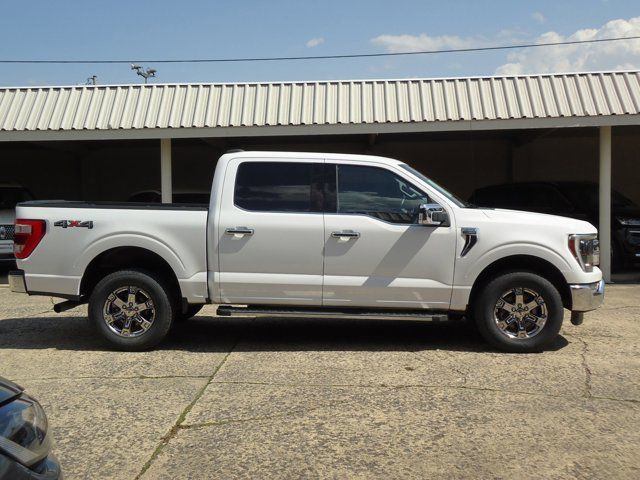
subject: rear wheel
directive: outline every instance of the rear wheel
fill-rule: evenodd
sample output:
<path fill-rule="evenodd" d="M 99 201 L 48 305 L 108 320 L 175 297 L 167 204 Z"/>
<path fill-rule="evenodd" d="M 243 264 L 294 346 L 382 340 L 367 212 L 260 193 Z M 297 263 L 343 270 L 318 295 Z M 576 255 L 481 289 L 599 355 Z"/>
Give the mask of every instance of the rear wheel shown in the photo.
<path fill-rule="evenodd" d="M 490 344 L 504 351 L 522 353 L 541 351 L 553 343 L 561 328 L 563 317 L 563 308 L 561 296 L 552 283 L 537 274 L 526 272 L 514 272 L 501 275 L 488 282 L 479 293 L 474 307 L 474 317 L 480 333 Z"/>
<path fill-rule="evenodd" d="M 94 289 L 89 302 L 89 320 L 98 333 L 111 345 L 119 350 L 136 351 L 146 350 L 155 346 L 165 338 L 176 315 L 176 308 L 170 290 L 162 280 L 147 272 L 136 270 L 127 270 L 112 273 L 101 280 Z"/>

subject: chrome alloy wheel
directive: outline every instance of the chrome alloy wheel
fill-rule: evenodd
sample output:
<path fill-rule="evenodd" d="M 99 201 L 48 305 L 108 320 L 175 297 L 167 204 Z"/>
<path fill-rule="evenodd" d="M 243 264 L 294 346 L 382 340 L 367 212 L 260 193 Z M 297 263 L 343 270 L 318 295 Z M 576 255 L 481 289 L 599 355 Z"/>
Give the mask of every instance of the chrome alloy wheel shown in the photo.
<path fill-rule="evenodd" d="M 103 310 L 103 318 L 109 329 L 119 336 L 127 338 L 137 337 L 145 333 L 152 325 L 156 316 L 156 310 L 149 294 L 141 288 L 133 286 L 126 286 L 117 289 L 110 294 L 105 302 Z"/>
<path fill-rule="evenodd" d="M 516 287 L 508 290 L 501 295 L 494 308 L 494 320 L 502 334 L 513 339 L 526 339 L 531 338 L 539 334 L 543 329 L 547 321 L 548 315 L 548 311 L 547 306 L 542 296 L 537 292 L 531 289 L 527 288 Z"/>

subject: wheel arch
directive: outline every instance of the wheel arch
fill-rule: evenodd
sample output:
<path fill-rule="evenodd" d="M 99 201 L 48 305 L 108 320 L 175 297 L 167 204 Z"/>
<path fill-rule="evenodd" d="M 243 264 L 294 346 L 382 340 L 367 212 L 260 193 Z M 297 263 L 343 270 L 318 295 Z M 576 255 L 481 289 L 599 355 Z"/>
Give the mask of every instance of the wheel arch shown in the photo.
<path fill-rule="evenodd" d="M 570 288 L 562 272 L 552 263 L 542 258 L 530 255 L 512 255 L 497 260 L 485 267 L 476 278 L 471 289 L 469 300 L 469 306 L 473 305 L 476 297 L 483 286 L 492 279 L 506 272 L 521 271 L 536 273 L 551 282 L 560 294 L 564 308 L 571 309 L 571 293 Z"/>
<path fill-rule="evenodd" d="M 124 246 L 107 249 L 91 260 L 85 269 L 80 284 L 80 297 L 88 298 L 99 281 L 106 276 L 116 271 L 128 269 L 139 269 L 158 274 L 168 285 L 177 296 L 181 296 L 181 289 L 176 275 L 170 264 L 161 256 L 157 253 L 142 247 Z"/>

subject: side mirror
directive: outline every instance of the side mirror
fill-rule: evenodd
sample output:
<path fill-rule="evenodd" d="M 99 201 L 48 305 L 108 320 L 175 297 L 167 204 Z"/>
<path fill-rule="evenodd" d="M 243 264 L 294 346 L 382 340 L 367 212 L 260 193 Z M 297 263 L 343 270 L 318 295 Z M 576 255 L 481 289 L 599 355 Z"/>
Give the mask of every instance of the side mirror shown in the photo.
<path fill-rule="evenodd" d="M 448 223 L 448 214 L 438 203 L 431 203 L 429 204 L 424 204 L 420 205 L 419 209 L 418 224 L 428 226 L 440 226 Z"/>

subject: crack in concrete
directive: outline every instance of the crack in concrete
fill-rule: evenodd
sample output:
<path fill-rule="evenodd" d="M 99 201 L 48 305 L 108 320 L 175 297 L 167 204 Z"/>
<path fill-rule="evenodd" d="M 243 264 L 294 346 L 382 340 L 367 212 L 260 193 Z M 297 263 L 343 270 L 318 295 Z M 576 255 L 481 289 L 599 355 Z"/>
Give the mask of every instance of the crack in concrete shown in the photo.
<path fill-rule="evenodd" d="M 602 334 L 594 334 L 582 333 L 578 334 L 572 333 L 568 333 L 563 330 L 561 333 L 562 336 L 569 337 L 574 337 L 579 339 L 583 337 L 590 338 L 610 338 L 614 339 L 629 338 L 620 335 Z"/>
<path fill-rule="evenodd" d="M 338 406 L 342 406 L 357 403 L 359 399 L 350 398 L 347 399 L 325 402 L 310 406 L 291 409 L 285 412 L 269 415 L 245 418 L 223 420 L 182 425 L 178 428 L 184 430 L 204 428 L 211 426 L 218 426 L 230 424 L 247 423 L 257 421 L 267 421 L 288 418 L 294 415 L 305 415 L 324 408 L 332 408 Z M 396 386 L 389 386 L 380 391 L 366 398 L 370 398 L 374 395 L 378 395 L 403 388 Z M 328 386 L 334 388 L 333 386 Z"/>
<path fill-rule="evenodd" d="M 408 384 L 398 385 L 376 384 L 338 384 L 308 383 L 304 384 L 294 383 L 262 382 L 234 381 L 215 381 L 211 384 L 252 385 L 282 387 L 318 387 L 341 388 L 378 388 L 387 390 L 392 389 L 419 388 L 439 390 L 454 389 L 489 392 L 507 394 L 564 399 L 575 399 L 584 398 L 613 401 L 618 402 L 640 404 L 640 400 L 611 397 L 594 395 L 584 396 L 544 393 L 516 390 L 468 385 L 436 384 Z"/>
<path fill-rule="evenodd" d="M 150 380 L 173 379 L 178 379 L 182 378 L 189 379 L 205 379 L 209 378 L 209 375 L 132 375 L 130 376 L 84 376 L 62 377 L 24 378 L 11 378 L 10 380 L 17 383 L 24 382 L 71 380 Z"/>
<path fill-rule="evenodd" d="M 357 388 L 390 388 L 403 387 L 403 385 L 388 385 L 383 383 L 377 384 L 355 384 L 343 383 L 345 384 L 337 383 L 303 383 L 267 382 L 245 381 L 231 381 L 217 380 L 211 383 L 223 385 L 227 384 L 234 385 L 250 385 L 263 386 L 286 387 L 312 387 Z"/>
<path fill-rule="evenodd" d="M 577 337 L 578 340 L 582 343 L 583 347 L 581 353 L 581 364 L 585 373 L 585 397 L 590 398 L 592 397 L 592 387 L 591 383 L 592 377 L 592 372 L 587 362 L 586 355 L 588 351 L 588 344 L 583 338 Z"/>
<path fill-rule="evenodd" d="M 343 406 L 360 401 L 360 399 L 348 399 L 293 409 L 281 413 L 243 418 L 222 420 L 189 424 L 181 424 L 176 428 L 179 430 L 195 430 L 203 428 L 245 423 L 277 420 L 289 418 L 295 415 L 305 415 L 324 408 L 332 408 L 338 406 Z M 383 391 L 377 392 L 378 395 L 391 392 L 397 390 L 414 388 L 435 389 L 454 389 L 478 391 L 482 391 L 496 393 L 506 393 L 555 398 L 573 398 L 565 395 L 535 394 L 528 392 L 521 392 L 481 387 L 438 385 L 403 385 L 394 387 L 384 386 L 376 386 L 383 388 Z M 597 396 L 591 395 L 587 398 L 595 400 L 603 400 L 626 403 L 640 404 L 639 400 L 628 400 L 609 397 Z M 241 384 L 275 386 L 311 386 L 309 385 L 294 385 L 248 382 L 213 382 L 219 384 Z M 363 387 L 360 385 L 340 385 L 340 387 Z M 337 387 L 334 385 L 317 385 L 325 387 Z M 371 398 L 371 395 L 366 398 Z"/>
<path fill-rule="evenodd" d="M 612 307 L 603 307 L 602 309 L 604 312 L 609 311 L 613 311 L 631 308 L 636 309 L 640 307 L 640 305 L 624 305 L 626 306 Z"/>
<path fill-rule="evenodd" d="M 24 316 L 17 316 L 9 318 L 4 319 L 2 320 L 19 319 L 29 319 L 33 317 L 38 315 L 42 315 L 48 313 L 54 313 L 52 309 L 50 309 L 40 312 L 30 313 Z"/>
<path fill-rule="evenodd" d="M 139 480 L 148 470 L 156 459 L 161 453 L 164 448 L 177 433 L 184 422 L 187 416 L 202 396 L 217 374 L 224 365 L 231 354 L 238 344 L 239 340 L 238 339 L 232 347 L 212 373 L 202 388 L 197 392 L 192 400 L 185 408 L 178 417 L 176 421 L 169 431 L 163 436 L 151 456 L 143 466 L 140 472 L 135 478 L 135 480 Z"/>
<path fill-rule="evenodd" d="M 461 370 L 455 366 L 449 366 L 452 370 L 458 374 L 462 379 L 462 384 L 463 386 L 467 384 L 467 373 Z M 418 352 L 419 351 L 410 351 L 410 353 L 414 354 L 419 360 L 421 364 L 427 365 L 427 364 L 422 357 Z M 454 357 L 454 356 L 453 352 L 445 352 L 450 355 L 448 356 Z"/>

